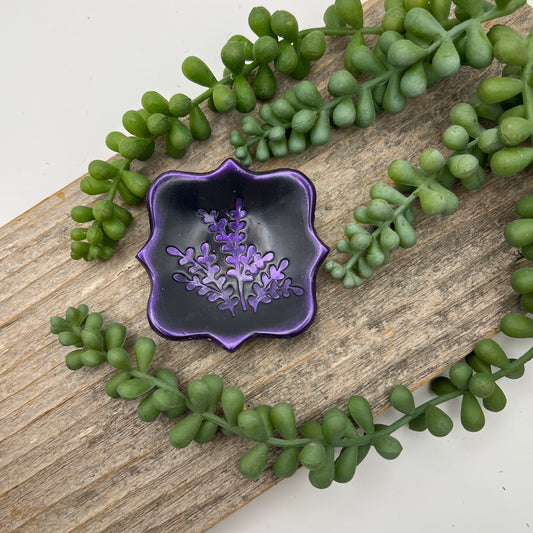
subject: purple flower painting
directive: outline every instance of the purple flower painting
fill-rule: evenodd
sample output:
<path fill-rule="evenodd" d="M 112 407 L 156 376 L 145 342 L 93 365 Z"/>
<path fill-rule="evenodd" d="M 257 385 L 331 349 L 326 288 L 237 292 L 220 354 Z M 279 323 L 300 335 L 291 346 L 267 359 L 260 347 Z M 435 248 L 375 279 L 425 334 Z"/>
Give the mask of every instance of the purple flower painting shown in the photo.
<path fill-rule="evenodd" d="M 307 329 L 315 314 L 315 280 L 317 269 L 328 251 L 318 238 L 313 227 L 315 195 L 311 182 L 301 173 L 289 169 L 263 173 L 253 173 L 229 159 L 213 172 L 206 174 L 167 172 L 155 180 L 147 194 L 152 235 L 137 256 L 151 277 L 152 289 L 148 304 L 148 318 L 154 330 L 166 338 L 178 340 L 201 338 L 215 341 L 229 351 L 235 350 L 247 339 L 260 336 L 293 336 Z"/>
<path fill-rule="evenodd" d="M 292 285 L 292 280 L 283 272 L 290 263 L 286 258 L 282 259 L 277 266 L 274 262 L 275 256 L 274 252 L 259 253 L 253 244 L 247 245 L 245 232 L 247 211 L 243 209 L 243 199 L 238 198 L 234 209 L 229 211 L 229 218 L 219 218 L 216 209 L 208 212 L 203 209 L 197 211 L 208 228 L 209 232 L 215 235 L 215 240 L 225 257 L 225 266 L 219 266 L 217 254 L 211 252 L 209 243 L 205 242 L 201 245 L 201 254 L 196 258 L 194 248 L 188 247 L 184 253 L 174 246 L 167 247 L 168 254 L 179 258 L 178 265 L 186 267 L 189 276 L 182 272 L 178 272 L 173 275 L 174 280 L 185 284 L 188 291 L 198 290 L 198 295 L 205 296 L 211 302 L 218 302 L 218 310 L 229 310 L 235 318 L 235 307 L 239 305 L 244 312 L 251 307 L 255 313 L 260 303 L 267 304 L 281 297 L 287 298 L 292 294 L 299 296 L 304 293 L 304 289 Z M 253 294 L 245 295 L 245 284 L 251 284 Z"/>

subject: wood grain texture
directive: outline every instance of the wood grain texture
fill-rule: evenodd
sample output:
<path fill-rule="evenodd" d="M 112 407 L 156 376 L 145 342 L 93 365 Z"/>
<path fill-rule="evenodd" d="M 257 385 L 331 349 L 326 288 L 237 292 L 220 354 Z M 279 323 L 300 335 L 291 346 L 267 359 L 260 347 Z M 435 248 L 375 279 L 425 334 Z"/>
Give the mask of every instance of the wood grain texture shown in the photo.
<path fill-rule="evenodd" d="M 49 317 L 84 302 L 113 321 L 124 322 L 132 338 L 150 333 L 145 311 L 150 287 L 147 275 L 135 256 L 150 234 L 145 208 L 137 208 L 131 229 L 112 260 L 105 264 L 74 262 L 68 257 L 71 206 L 87 202 L 78 180 L 0 229 L 0 254 L 3 289 L 0 299 L 0 523 L 6 531 L 203 531 L 277 482 L 269 470 L 256 483 L 241 479 L 235 464 L 250 444 L 239 439 L 220 436 L 208 444 L 176 451 L 166 441 L 172 421 L 160 420 L 149 426 L 136 417 L 134 404 L 108 398 L 102 389 L 111 373 L 109 367 L 71 372 L 63 365 L 66 352 L 49 332 Z M 460 210 L 449 218 L 419 216 L 419 243 L 414 249 L 395 252 L 390 264 L 378 270 L 375 276 L 356 291 L 345 291 L 321 270 L 317 282 L 318 313 L 314 324 L 301 336 L 291 339 L 256 339 L 231 354 L 206 341 L 172 342 L 157 338 L 159 353 L 156 365 L 176 370 L 183 386 L 206 373 L 220 373 L 227 385 L 243 388 L 248 406 L 286 401 L 294 405 L 299 422 L 318 416 L 326 407 L 344 407 L 350 394 L 365 394 L 376 412 L 386 407 L 389 387 L 401 383 L 416 388 L 467 353 L 479 338 L 493 335 L 503 312 L 518 310 L 518 299 L 508 287 L 508 277 L 520 264 L 518 253 L 505 245 L 501 228 L 514 217 L 514 203 L 527 189 L 523 176 L 503 180 L 490 176 L 488 185 L 476 193 L 459 190 Z M 443 81 L 396 116 L 380 116 L 371 129 L 336 131 L 329 146 L 286 158 L 281 165 L 299 169 L 313 181 L 317 189 L 316 230 L 323 241 L 334 247 L 355 206 L 367 202 L 369 186 L 385 177 L 390 160 L 402 157 L 414 163 L 424 149 L 438 146 L 453 103 L 468 99 L 482 73 L 464 67 L 459 76 Z M 203 172 L 213 169 L 233 153 L 226 135 L 241 117 L 215 117 L 212 140 L 196 144 L 180 162 L 167 159 L 160 146 L 151 161 L 138 167 L 151 178 L 170 168 Z M 342 66 L 343 39 L 334 42 L 311 75 L 323 89 L 330 74 Z M 524 34 L 533 21 L 532 12 L 526 7 L 508 21 Z M 367 7 L 367 24 L 377 24 L 382 11 L 376 0 Z M 281 166 L 273 161 L 253 168 L 263 171 Z"/>

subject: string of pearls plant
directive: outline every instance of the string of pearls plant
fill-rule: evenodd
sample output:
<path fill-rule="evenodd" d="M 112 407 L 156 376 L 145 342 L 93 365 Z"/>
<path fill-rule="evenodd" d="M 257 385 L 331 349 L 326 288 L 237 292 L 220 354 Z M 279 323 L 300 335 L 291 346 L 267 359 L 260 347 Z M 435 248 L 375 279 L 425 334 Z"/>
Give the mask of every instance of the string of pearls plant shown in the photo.
<path fill-rule="evenodd" d="M 170 370 L 161 368 L 150 371 L 156 351 L 156 344 L 147 337 L 138 338 L 134 350 L 134 360 L 123 347 L 127 334 L 125 326 L 116 322 L 105 328 L 103 316 L 81 305 L 67 309 L 65 318 L 51 318 L 51 330 L 63 345 L 76 347 L 66 357 L 66 364 L 72 371 L 108 363 L 118 371 L 106 382 L 105 391 L 110 397 L 138 401 L 137 412 L 142 421 L 153 422 L 161 415 L 178 420 L 169 433 L 169 442 L 177 448 L 209 442 L 219 433 L 238 436 L 252 442 L 252 447 L 240 458 L 239 471 L 248 479 L 257 479 L 267 466 L 270 451 L 274 450 L 273 472 L 280 477 L 291 477 L 300 465 L 309 470 L 309 480 L 316 488 L 327 488 L 333 481 L 344 483 L 352 479 L 358 466 L 372 447 L 385 459 L 394 459 L 402 452 L 402 445 L 393 433 L 404 426 L 440 437 L 447 435 L 453 428 L 453 420 L 438 406 L 455 399 L 461 400 L 461 424 L 469 431 L 480 431 L 485 423 L 485 411 L 499 412 L 506 406 L 506 397 L 499 384 L 504 378 L 515 379 L 523 376 L 525 364 L 533 358 L 533 347 L 517 359 L 509 358 L 493 339 L 480 340 L 467 357 L 450 368 L 449 377 L 440 376 L 430 383 L 435 397 L 417 406 L 409 389 L 402 385 L 395 386 L 389 393 L 390 403 L 401 415 L 389 425 L 376 424 L 368 400 L 356 394 L 348 398 L 346 411 L 329 408 L 319 420 L 308 421 L 298 426 L 293 408 L 287 402 L 244 409 L 245 401 L 243 391 L 224 386 L 221 376 L 211 374 L 189 382 L 185 393 L 180 387 L 177 376 Z M 338 250 L 352 255 L 346 265 L 328 263 L 327 268 L 348 287 L 356 286 L 379 264 L 383 264 L 391 250 L 399 246 L 413 246 L 416 241 L 412 203 L 419 198 L 424 213 L 449 215 L 457 209 L 457 197 L 448 189 L 459 179 L 469 190 L 481 187 L 485 181 L 484 165 L 488 163 L 495 174 L 506 178 L 519 173 L 533 162 L 533 148 L 523 145 L 533 134 L 533 95 L 530 83 L 533 64 L 533 35 L 526 39 L 505 26 L 495 26 L 488 35 L 498 59 L 506 63 L 502 76 L 484 79 L 469 104 L 458 104 L 451 112 L 452 125 L 443 135 L 444 144 L 454 152 L 446 158 L 436 149 L 421 154 L 419 170 L 400 159 L 391 163 L 388 174 L 398 188 L 380 182 L 371 188 L 371 203 L 355 210 L 355 223 L 348 225 L 345 232 L 348 240 L 339 241 Z M 517 218 L 505 227 L 504 237 L 511 246 L 519 247 L 524 258 L 533 261 L 533 196 L 523 196 L 516 205 Z M 520 294 L 524 311 L 533 312 L 533 267 L 525 267 L 511 275 L 511 287 Z M 533 338 L 533 319 L 519 313 L 508 313 L 501 319 L 500 330 L 510 337 Z M 494 122 L 494 127 L 486 128 L 480 124 L 479 118 Z M 371 234 L 362 225 L 374 226 Z"/>
<path fill-rule="evenodd" d="M 220 51 L 225 70 L 220 80 L 200 58 L 193 56 L 186 58 L 182 65 L 183 75 L 206 90 L 194 98 L 180 93 L 167 98 L 152 90 L 141 96 L 142 109 L 126 111 L 121 121 L 126 132 L 113 131 L 106 138 L 106 146 L 120 156 L 112 162 L 94 160 L 89 165 L 88 174 L 80 183 L 81 191 L 100 198 L 91 206 L 75 206 L 71 212 L 72 219 L 81 225 L 72 230 L 71 258 L 104 261 L 112 258 L 117 242 L 123 238 L 132 219 L 129 207 L 139 204 L 146 195 L 151 180 L 132 169 L 132 162 L 148 160 L 152 156 L 157 138 L 163 138 L 168 156 L 182 158 L 193 141 L 205 141 L 211 136 L 211 126 L 202 103 L 215 113 L 225 113 L 235 110 L 244 114 L 241 129 L 231 132 L 230 141 L 235 147 L 235 155 L 244 165 L 250 165 L 254 157 L 259 161 L 305 151 L 310 145 L 324 145 L 329 141 L 332 128 L 369 127 L 379 112 L 398 113 L 404 109 L 408 98 L 417 97 L 443 77 L 454 75 L 462 63 L 478 68 L 486 67 L 498 53 L 480 24 L 512 13 L 524 4 L 526 0 L 458 0 L 453 14 L 451 0 L 385 0 L 385 13 L 379 27 L 365 27 L 360 0 L 338 0 L 324 12 L 324 27 L 300 30 L 296 18 L 283 9 L 272 14 L 263 6 L 251 9 L 248 25 L 258 38 L 253 42 L 241 35 L 232 36 Z M 312 63 L 322 57 L 326 49 L 326 37 L 347 39 L 343 70 L 333 73 L 327 88 L 333 99 L 326 102 L 311 81 L 303 81 L 278 99 L 259 108 L 259 120 L 250 114 L 259 101 L 273 100 L 277 92 L 276 73 L 301 81 L 309 74 Z M 364 38 L 369 35 L 379 35 L 378 43 L 371 49 Z M 360 85 L 355 76 L 360 74 L 371 78 Z"/>
<path fill-rule="evenodd" d="M 426 215 L 452 215 L 459 206 L 458 197 L 450 190 L 458 182 L 468 190 L 480 189 L 485 184 L 487 166 L 497 176 L 508 178 L 526 169 L 533 160 L 533 149 L 530 142 L 533 131 L 533 90 L 530 84 L 533 62 L 533 46 L 531 36 L 528 40 L 507 26 L 497 25 L 490 30 L 488 35 L 497 57 L 505 66 L 500 77 L 487 78 L 480 83 L 469 103 L 460 103 L 453 107 L 450 116 L 452 124 L 443 134 L 442 141 L 451 152 L 446 158 L 439 150 L 428 150 L 421 154 L 418 169 L 401 159 L 391 162 L 387 173 L 395 188 L 384 182 L 376 183 L 370 190 L 370 203 L 355 208 L 353 215 L 355 221 L 344 227 L 345 238 L 336 244 L 337 252 L 350 255 L 345 265 L 333 260 L 326 263 L 326 268 L 335 279 L 342 279 L 345 288 L 359 287 L 363 279 L 371 277 L 375 267 L 388 262 L 391 251 L 399 247 L 408 248 L 416 244 L 414 204 L 418 202 Z M 533 260 L 533 247 L 523 249 L 524 256 Z M 511 245 L 516 245 L 523 236 L 509 237 Z"/>

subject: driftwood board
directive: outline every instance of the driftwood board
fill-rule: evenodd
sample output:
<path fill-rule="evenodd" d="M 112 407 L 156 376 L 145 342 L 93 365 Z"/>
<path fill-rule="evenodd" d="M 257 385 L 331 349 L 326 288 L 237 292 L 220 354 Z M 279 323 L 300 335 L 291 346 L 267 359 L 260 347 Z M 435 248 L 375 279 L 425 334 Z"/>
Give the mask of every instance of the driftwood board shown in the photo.
<path fill-rule="evenodd" d="M 249 444 L 221 436 L 211 443 L 176 451 L 167 443 L 168 420 L 149 425 L 136 418 L 134 404 L 108 399 L 103 390 L 110 367 L 70 372 L 64 365 L 65 350 L 48 331 L 48 318 L 84 301 L 112 321 L 125 322 L 132 338 L 150 333 L 145 313 L 150 281 L 135 256 L 149 235 L 148 217 L 143 207 L 137 209 L 132 227 L 113 260 L 105 264 L 74 262 L 68 256 L 71 207 L 87 201 L 76 181 L 0 229 L 0 254 L 3 285 L 0 306 L 0 522 L 2 530 L 41 531 L 146 531 L 197 531 L 206 529 L 277 482 L 268 470 L 257 482 L 246 482 L 237 472 L 236 463 Z M 501 314 L 519 308 L 506 280 L 519 264 L 518 254 L 503 243 L 502 226 L 513 218 L 513 204 L 527 189 L 523 176 L 505 180 L 492 177 L 482 191 L 467 193 L 459 190 L 461 208 L 449 218 L 419 216 L 419 243 L 414 249 L 393 253 L 392 260 L 358 290 L 345 291 L 321 270 L 317 282 L 318 315 L 312 326 L 297 338 L 252 340 L 232 355 L 207 341 L 172 342 L 157 338 L 159 354 L 156 365 L 175 369 L 183 384 L 206 373 L 220 373 L 226 384 L 244 389 L 248 406 L 286 401 L 294 405 L 299 422 L 318 416 L 327 407 L 344 406 L 351 393 L 365 394 L 377 412 L 386 407 L 386 391 L 401 382 L 414 389 L 467 353 L 478 338 L 495 334 Z M 323 241 L 333 247 L 356 204 L 366 203 L 369 186 L 385 177 L 388 162 L 398 157 L 415 162 L 423 149 L 437 146 L 453 102 L 467 101 L 481 73 L 464 68 L 458 76 L 441 82 L 397 116 L 380 116 L 371 129 L 336 132 L 329 146 L 285 159 L 282 164 L 303 171 L 317 188 L 316 229 Z M 158 152 L 142 169 L 151 178 L 170 168 L 203 172 L 214 168 L 233 153 L 225 137 L 240 117 L 216 119 L 213 139 L 194 146 L 185 159 L 175 163 Z M 334 42 L 312 75 L 325 88 L 328 76 L 342 65 L 342 50 L 347 42 Z M 533 22 L 532 12 L 526 7 L 508 21 L 524 34 Z M 379 20 L 381 8 L 375 1 L 366 8 L 370 26 Z M 280 165 L 275 161 L 253 167 L 263 171 Z"/>

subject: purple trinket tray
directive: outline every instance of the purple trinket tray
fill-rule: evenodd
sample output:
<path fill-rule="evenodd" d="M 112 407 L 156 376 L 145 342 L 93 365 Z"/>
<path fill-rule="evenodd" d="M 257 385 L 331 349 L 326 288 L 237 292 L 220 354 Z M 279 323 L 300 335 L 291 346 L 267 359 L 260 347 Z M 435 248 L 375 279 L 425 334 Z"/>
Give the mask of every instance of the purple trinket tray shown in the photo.
<path fill-rule="evenodd" d="M 313 227 L 315 199 L 313 184 L 300 172 L 286 169 L 259 173 L 251 172 L 229 158 L 215 171 L 204 174 L 170 171 L 163 174 L 154 181 L 148 193 L 151 236 L 137 256 L 151 277 L 152 288 L 148 303 L 148 318 L 153 330 L 167 338 L 177 340 L 201 338 L 215 341 L 227 350 L 234 351 L 247 339 L 262 336 L 293 336 L 302 332 L 313 320 L 316 308 L 315 293 L 316 273 L 328 250 L 318 238 Z"/>

